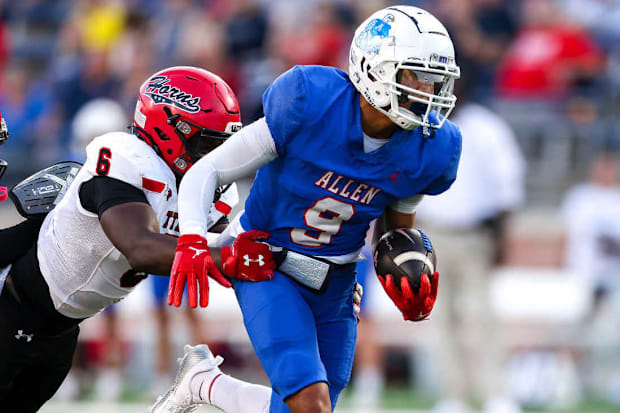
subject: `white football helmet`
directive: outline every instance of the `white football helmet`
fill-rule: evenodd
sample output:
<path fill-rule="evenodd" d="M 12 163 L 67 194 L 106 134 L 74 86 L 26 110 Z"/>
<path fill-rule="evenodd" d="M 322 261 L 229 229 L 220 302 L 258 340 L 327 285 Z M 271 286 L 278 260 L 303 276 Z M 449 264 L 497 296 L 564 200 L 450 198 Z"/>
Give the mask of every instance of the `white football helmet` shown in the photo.
<path fill-rule="evenodd" d="M 453 93 L 454 80 L 460 78 L 460 69 L 456 64 L 453 44 L 445 28 L 438 19 L 423 9 L 410 6 L 394 6 L 377 11 L 357 28 L 350 48 L 349 77 L 357 89 L 372 106 L 387 116 L 401 128 L 410 130 L 422 125 L 427 134 L 429 128 L 440 128 L 455 106 L 456 98 Z M 425 85 L 424 90 L 415 89 L 421 85 Z M 428 116 L 434 111 L 436 115 L 432 119 Z"/>

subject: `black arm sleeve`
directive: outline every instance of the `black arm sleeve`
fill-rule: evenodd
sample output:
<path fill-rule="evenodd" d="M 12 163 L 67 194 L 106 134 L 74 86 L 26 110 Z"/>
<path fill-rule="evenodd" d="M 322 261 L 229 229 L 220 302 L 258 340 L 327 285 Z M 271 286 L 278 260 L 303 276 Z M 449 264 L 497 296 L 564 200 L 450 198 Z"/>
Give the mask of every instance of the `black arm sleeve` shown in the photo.
<path fill-rule="evenodd" d="M 28 219 L 14 226 L 0 230 L 0 267 L 5 267 L 15 262 L 27 252 L 34 244 L 38 237 L 39 230 L 43 221 L 43 218 L 39 219 Z"/>
<path fill-rule="evenodd" d="M 82 184 L 79 190 L 80 201 L 83 208 L 90 212 L 96 213 L 100 219 L 102 214 L 108 209 L 114 206 L 125 203 L 134 202 L 139 202 L 148 203 L 145 194 L 139 189 L 125 182 L 112 178 L 101 176 L 97 176 Z"/>

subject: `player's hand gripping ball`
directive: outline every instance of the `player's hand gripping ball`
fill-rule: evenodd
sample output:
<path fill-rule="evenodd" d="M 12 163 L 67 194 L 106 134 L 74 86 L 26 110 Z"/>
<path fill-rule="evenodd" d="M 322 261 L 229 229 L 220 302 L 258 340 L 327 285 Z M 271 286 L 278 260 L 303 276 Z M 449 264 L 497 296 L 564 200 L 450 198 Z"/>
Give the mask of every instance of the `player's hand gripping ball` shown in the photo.
<path fill-rule="evenodd" d="M 375 269 L 379 280 L 389 296 L 402 313 L 405 320 L 419 321 L 428 317 L 434 305 L 437 295 L 439 274 L 436 270 L 436 254 L 429 237 L 421 230 L 401 228 L 387 232 L 380 239 L 374 249 L 373 254 Z"/>

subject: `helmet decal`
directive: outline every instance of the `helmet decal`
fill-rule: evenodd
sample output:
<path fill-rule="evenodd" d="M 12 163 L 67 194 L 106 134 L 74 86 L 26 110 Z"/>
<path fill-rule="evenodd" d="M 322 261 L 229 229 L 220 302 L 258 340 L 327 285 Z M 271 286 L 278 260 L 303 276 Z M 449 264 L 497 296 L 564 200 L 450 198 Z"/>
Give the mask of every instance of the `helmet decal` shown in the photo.
<path fill-rule="evenodd" d="M 177 176 L 184 174 L 198 159 L 215 148 L 241 126 L 241 121 L 238 101 L 232 89 L 218 76 L 201 68 L 186 66 L 177 66 L 165 69 L 149 76 L 140 88 L 133 123 L 135 133 L 155 150 Z"/>
<path fill-rule="evenodd" d="M 430 63 L 436 63 L 454 65 L 455 61 L 454 57 L 450 57 L 436 54 L 437 53 L 434 53 L 430 55 L 429 60 Z"/>
<path fill-rule="evenodd" d="M 156 104 L 162 104 L 171 105 L 190 113 L 197 113 L 200 109 L 199 103 L 200 101 L 200 97 L 194 97 L 191 93 L 187 93 L 175 87 L 171 87 L 166 84 L 170 82 L 169 76 L 154 76 L 147 81 L 147 82 L 144 94 L 150 98 Z"/>
<path fill-rule="evenodd" d="M 140 101 L 138 101 L 135 109 L 134 116 L 134 122 L 139 126 L 144 129 L 147 120 L 146 116 L 140 109 L 141 105 Z"/>
<path fill-rule="evenodd" d="M 362 30 L 355 40 L 357 46 L 361 49 L 368 53 L 377 53 L 379 52 L 382 40 L 389 36 L 389 32 L 392 26 L 389 23 L 394 21 L 394 17 L 392 14 L 388 14 L 382 19 L 375 19 L 371 20 L 363 31 Z"/>

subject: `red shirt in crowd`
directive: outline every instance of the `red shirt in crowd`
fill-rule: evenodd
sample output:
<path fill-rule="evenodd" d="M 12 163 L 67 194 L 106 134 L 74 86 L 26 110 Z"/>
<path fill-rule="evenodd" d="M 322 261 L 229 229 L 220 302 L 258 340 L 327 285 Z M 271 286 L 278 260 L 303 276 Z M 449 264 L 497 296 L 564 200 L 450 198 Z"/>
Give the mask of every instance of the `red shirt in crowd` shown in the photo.
<path fill-rule="evenodd" d="M 544 27 L 526 28 L 519 34 L 506 53 L 500 65 L 496 80 L 497 93 L 503 97 L 526 97 L 539 96 L 558 97 L 567 92 L 578 78 L 587 78 L 595 75 L 602 67 L 603 55 L 601 50 L 588 33 L 576 27 L 564 26 Z"/>

